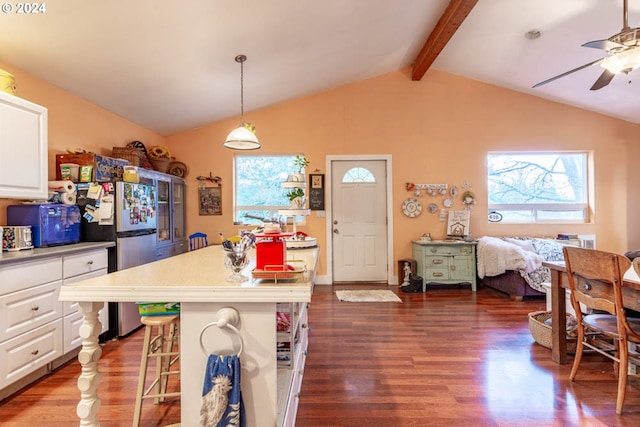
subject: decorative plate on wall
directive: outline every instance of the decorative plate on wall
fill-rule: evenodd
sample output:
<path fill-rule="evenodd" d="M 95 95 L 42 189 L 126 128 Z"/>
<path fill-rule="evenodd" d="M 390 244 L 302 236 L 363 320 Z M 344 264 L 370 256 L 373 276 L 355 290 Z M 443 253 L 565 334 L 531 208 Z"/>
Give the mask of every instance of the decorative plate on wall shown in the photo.
<path fill-rule="evenodd" d="M 448 198 L 446 198 L 445 200 L 444 198 L 443 205 L 444 207 L 449 208 L 453 205 L 453 203 L 452 199 Z"/>
<path fill-rule="evenodd" d="M 438 208 L 437 204 L 433 203 L 431 203 L 430 205 L 429 203 L 428 209 L 429 213 L 435 214 L 438 210 Z"/>
<path fill-rule="evenodd" d="M 403 212 L 406 216 L 411 218 L 416 217 L 421 213 L 422 209 L 422 205 L 417 199 L 413 198 L 408 198 L 403 202 L 402 207 Z"/>

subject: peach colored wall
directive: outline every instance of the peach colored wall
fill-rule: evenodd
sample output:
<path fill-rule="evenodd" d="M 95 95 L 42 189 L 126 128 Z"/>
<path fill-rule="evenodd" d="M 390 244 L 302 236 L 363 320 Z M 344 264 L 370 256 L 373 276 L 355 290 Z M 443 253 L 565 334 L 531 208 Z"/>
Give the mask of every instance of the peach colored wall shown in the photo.
<path fill-rule="evenodd" d="M 431 69 L 420 82 L 410 81 L 409 70 L 401 70 L 325 92 L 245 114 L 245 119 L 256 125 L 258 136 L 263 145 L 260 153 L 303 153 L 312 160 L 309 169 L 325 171 L 325 156 L 351 154 L 393 154 L 394 259 L 412 256 L 410 241 L 423 232 L 430 232 L 434 238 L 444 237 L 445 226 L 436 215 L 424 213 L 413 220 L 402 215 L 400 205 L 409 194 L 405 189 L 405 183 L 446 183 L 459 186 L 466 181 L 472 184 L 478 202 L 472 209 L 471 231 L 474 236 L 491 235 L 510 235 L 555 236 L 559 231 L 597 235 L 598 248 L 616 251 L 627 251 L 627 160 L 630 147 L 638 144 L 637 125 Z M 485 158 L 489 150 L 528 150 L 591 150 L 594 154 L 596 171 L 594 220 L 592 224 L 542 225 L 512 225 L 487 223 Z M 176 156 L 190 166 L 187 212 L 189 232 L 200 230 L 212 235 L 234 233 L 237 227 L 232 225 L 232 163 L 234 152 L 223 148 L 221 144 L 228 132 L 237 125 L 238 119 L 234 118 L 168 137 L 167 142 Z M 196 176 L 210 173 L 223 177 L 223 216 L 197 216 Z M 311 215 L 304 230 L 317 237 L 322 247 L 326 247 L 325 234 L 326 220 Z M 322 259 L 319 274 L 326 274 L 326 259 Z M 461 208 L 461 200 L 456 200 L 453 208 Z M 429 196 L 423 196 L 422 203 L 429 204 Z"/>
<path fill-rule="evenodd" d="M 640 172 L 633 161 L 640 153 L 637 125 L 430 69 L 421 82 L 413 82 L 405 69 L 257 111 L 247 111 L 246 119 L 255 124 L 263 147 L 259 153 L 304 153 L 311 161 L 310 169 L 324 172 L 326 155 L 365 154 L 389 154 L 393 155 L 394 259 L 411 256 L 410 241 L 422 232 L 431 232 L 435 238 L 444 236 L 445 225 L 426 212 L 414 219 L 404 217 L 399 206 L 407 196 L 405 182 L 461 184 L 466 181 L 472 184 L 478 202 L 472 210 L 471 231 L 474 236 L 523 234 L 549 237 L 563 231 L 597 235 L 598 248 L 620 252 L 640 246 L 640 233 L 634 221 L 640 204 L 630 183 L 638 180 Z M 148 145 L 167 143 L 177 158 L 189 166 L 187 197 L 187 232 L 203 231 L 212 236 L 235 233 L 237 229 L 232 223 L 232 165 L 234 153 L 221 145 L 228 132 L 238 124 L 238 118 L 225 120 L 165 138 L 7 64 L 0 63 L 0 67 L 16 75 L 19 96 L 49 108 L 49 177 L 54 177 L 54 156 L 69 147 L 82 147 L 107 155 L 113 147 L 137 138 Z M 528 149 L 592 150 L 595 157 L 595 210 L 593 223 L 581 225 L 519 225 L 489 224 L 486 219 L 485 157 L 488 150 L 523 150 Z M 196 176 L 210 173 L 223 177 L 223 216 L 198 216 Z M 324 219 L 310 216 L 304 230 L 317 237 L 322 247 L 326 247 Z M 5 222 L 5 207 L 10 201 L 0 199 L 0 223 Z M 318 274 L 326 274 L 327 266 L 323 256 Z M 426 195 L 422 200 L 427 205 L 430 199 Z M 461 207 L 458 199 L 453 208 Z"/>
<path fill-rule="evenodd" d="M 68 147 L 80 147 L 99 154 L 110 155 L 113 146 L 123 146 L 131 140 L 140 140 L 149 145 L 164 144 L 164 137 L 68 92 L 56 86 L 35 77 L 17 68 L 5 63 L 0 62 L 0 69 L 4 69 L 14 75 L 17 85 L 17 96 L 48 108 L 48 113 L 49 179 L 55 179 L 55 155 L 64 153 Z M 0 224 L 5 224 L 6 218 L 6 206 L 16 201 L 0 200 Z"/>

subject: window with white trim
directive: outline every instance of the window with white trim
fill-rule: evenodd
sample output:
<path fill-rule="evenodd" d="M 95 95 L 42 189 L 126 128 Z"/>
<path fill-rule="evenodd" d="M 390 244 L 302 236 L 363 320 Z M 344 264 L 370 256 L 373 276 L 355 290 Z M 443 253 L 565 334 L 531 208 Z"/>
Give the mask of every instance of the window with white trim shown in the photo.
<path fill-rule="evenodd" d="M 287 176 L 294 172 L 294 165 L 295 155 L 235 155 L 234 160 L 234 222 L 245 224 L 260 224 L 261 220 L 256 218 L 279 220 L 278 209 L 289 209 L 290 203 L 286 194 L 289 189 L 282 188 L 281 184 L 287 180 Z M 297 224 L 304 224 L 305 216 L 300 216 L 296 218 Z"/>
<path fill-rule="evenodd" d="M 589 202 L 589 153 L 585 152 L 492 152 L 487 155 L 489 221 L 511 223 L 581 223 L 588 222 Z"/>

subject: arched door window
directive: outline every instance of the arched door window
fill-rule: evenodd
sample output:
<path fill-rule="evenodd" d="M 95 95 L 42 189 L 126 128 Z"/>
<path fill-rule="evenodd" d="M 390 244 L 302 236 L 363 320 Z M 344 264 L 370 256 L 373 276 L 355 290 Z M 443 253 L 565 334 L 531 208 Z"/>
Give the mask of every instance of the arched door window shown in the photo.
<path fill-rule="evenodd" d="M 344 174 L 342 179 L 342 183 L 372 183 L 376 182 L 374 176 L 368 169 L 360 167 L 356 167 L 350 169 Z"/>

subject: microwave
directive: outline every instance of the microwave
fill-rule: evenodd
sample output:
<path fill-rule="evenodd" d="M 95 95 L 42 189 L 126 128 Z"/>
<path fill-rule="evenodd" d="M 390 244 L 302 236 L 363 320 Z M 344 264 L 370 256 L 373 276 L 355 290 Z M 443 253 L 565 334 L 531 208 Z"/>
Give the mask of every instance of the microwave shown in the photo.
<path fill-rule="evenodd" d="M 33 244 L 35 248 L 54 246 L 80 242 L 80 212 L 78 206 L 74 205 L 58 204 L 23 204 L 21 205 L 11 205 L 7 207 L 7 221 L 8 225 L 20 226 L 31 226 Z"/>

